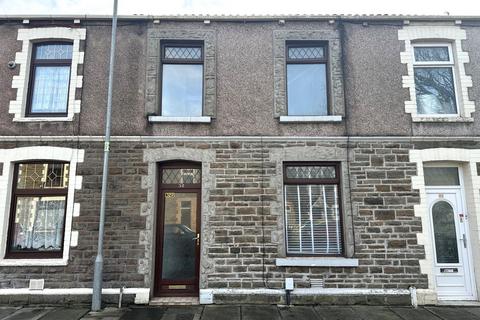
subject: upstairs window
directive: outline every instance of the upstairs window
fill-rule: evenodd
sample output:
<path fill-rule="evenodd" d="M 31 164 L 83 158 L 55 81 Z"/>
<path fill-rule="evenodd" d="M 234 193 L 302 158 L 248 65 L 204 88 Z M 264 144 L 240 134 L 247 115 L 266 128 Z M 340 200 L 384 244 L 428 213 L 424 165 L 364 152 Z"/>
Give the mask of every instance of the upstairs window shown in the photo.
<path fill-rule="evenodd" d="M 63 247 L 65 228 L 65 218 L 68 188 L 69 164 L 61 162 L 31 162 L 29 163 L 19 163 L 15 165 L 14 181 L 9 229 L 7 244 L 6 258 L 61 258 L 63 253 Z"/>
<path fill-rule="evenodd" d="M 414 56 L 414 73 L 416 97 L 417 109 L 417 114 L 430 115 L 458 115 L 458 110 L 455 85 L 455 64 L 452 52 L 452 48 L 450 44 L 413 44 Z"/>
<path fill-rule="evenodd" d="M 166 42 L 161 45 L 162 79 L 161 92 L 161 116 L 188 117 L 202 116 L 203 98 L 203 67 L 204 63 L 203 54 L 203 42 L 187 42 Z"/>
<path fill-rule="evenodd" d="M 67 116 L 68 110 L 67 110 L 72 59 L 72 44 L 65 42 L 46 42 L 34 44 L 32 52 L 31 68 L 29 92 L 26 115 L 31 117 L 38 116 Z"/>
<path fill-rule="evenodd" d="M 287 107 L 289 116 L 321 116 L 328 115 L 328 104 L 327 65 L 328 61 L 327 46 L 325 42 L 287 42 L 286 50 L 287 50 L 286 68 L 287 72 Z"/>
<path fill-rule="evenodd" d="M 284 187 L 287 255 L 315 255 L 338 256 L 343 252 L 342 230 L 339 189 L 340 184 L 339 171 L 339 164 L 335 163 L 286 163 L 284 167 Z"/>

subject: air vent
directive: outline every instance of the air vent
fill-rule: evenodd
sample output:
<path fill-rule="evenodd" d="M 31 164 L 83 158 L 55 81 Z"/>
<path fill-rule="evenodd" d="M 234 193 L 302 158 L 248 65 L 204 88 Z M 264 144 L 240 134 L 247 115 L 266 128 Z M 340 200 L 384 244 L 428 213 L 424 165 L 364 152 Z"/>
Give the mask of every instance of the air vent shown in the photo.
<path fill-rule="evenodd" d="M 324 279 L 322 278 L 318 279 L 310 279 L 311 288 L 323 288 L 324 286 Z"/>
<path fill-rule="evenodd" d="M 44 288 L 44 279 L 31 279 L 29 282 L 29 290 L 43 290 Z"/>

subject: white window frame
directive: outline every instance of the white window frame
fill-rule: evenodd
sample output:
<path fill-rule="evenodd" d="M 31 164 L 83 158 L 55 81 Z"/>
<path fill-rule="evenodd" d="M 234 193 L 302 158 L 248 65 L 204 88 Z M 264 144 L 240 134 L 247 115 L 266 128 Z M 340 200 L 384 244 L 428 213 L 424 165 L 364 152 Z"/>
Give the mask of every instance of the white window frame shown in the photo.
<path fill-rule="evenodd" d="M 452 73 L 454 89 L 456 108 L 457 112 L 450 114 L 421 114 L 422 116 L 443 118 L 456 117 L 460 116 L 460 111 L 461 106 L 458 98 L 457 81 L 457 73 L 454 54 L 452 48 L 452 44 L 447 42 L 414 42 L 412 46 L 413 68 L 419 67 L 426 68 L 445 67 L 449 67 L 452 69 Z M 420 48 L 422 47 L 447 47 L 449 56 L 449 61 L 416 61 L 415 56 L 415 48 Z"/>
<path fill-rule="evenodd" d="M 76 175 L 76 169 L 77 163 L 83 162 L 84 156 L 84 150 L 58 147 L 44 146 L 32 146 L 10 149 L 0 149 L 0 163 L 3 163 L 3 171 L 0 177 L 0 266 L 66 266 L 68 262 L 70 247 L 76 247 L 78 240 L 78 231 L 72 231 L 72 223 L 73 217 L 79 215 L 79 204 L 74 202 L 74 196 L 75 190 L 81 189 L 82 177 Z M 41 259 L 39 258 L 5 259 L 10 213 L 14 171 L 15 163 L 20 162 L 27 162 L 34 160 L 61 161 L 70 163 L 69 182 L 66 209 L 63 254 L 62 258 Z"/>
<path fill-rule="evenodd" d="M 468 89 L 473 86 L 472 77 L 465 74 L 465 64 L 470 62 L 468 52 L 462 51 L 462 41 L 467 39 L 466 31 L 459 26 L 455 25 L 424 25 L 406 25 L 398 31 L 398 39 L 404 42 L 405 48 L 400 54 L 401 63 L 405 64 L 407 68 L 407 74 L 402 76 L 402 83 L 403 87 L 408 89 L 410 94 L 409 100 L 405 100 L 405 113 L 411 114 L 412 120 L 414 122 L 473 122 L 474 120 L 472 115 L 475 111 L 475 102 L 469 98 L 469 94 Z M 414 76 L 414 65 L 424 65 L 419 64 L 415 61 L 413 47 L 430 44 L 431 45 L 440 45 L 445 46 L 448 42 L 451 52 L 450 59 L 453 59 L 454 70 L 453 75 L 454 76 L 457 106 L 457 114 L 446 115 L 422 114 L 417 114 L 416 92 Z"/>
<path fill-rule="evenodd" d="M 83 75 L 77 75 L 78 65 L 84 64 L 84 52 L 80 51 L 80 41 L 86 39 L 86 29 L 80 28 L 52 27 L 46 28 L 41 28 L 19 29 L 18 32 L 17 40 L 22 41 L 22 51 L 16 53 L 15 62 L 18 68 L 20 68 L 18 75 L 13 76 L 12 83 L 12 88 L 17 89 L 16 99 L 10 101 L 9 109 L 9 113 L 14 115 L 13 122 L 72 121 L 75 114 L 80 113 L 81 100 L 76 99 L 76 89 L 83 87 Z M 26 108 L 33 47 L 34 43 L 48 42 L 49 41 L 72 41 L 73 44 L 67 108 L 67 117 L 26 117 Z"/>

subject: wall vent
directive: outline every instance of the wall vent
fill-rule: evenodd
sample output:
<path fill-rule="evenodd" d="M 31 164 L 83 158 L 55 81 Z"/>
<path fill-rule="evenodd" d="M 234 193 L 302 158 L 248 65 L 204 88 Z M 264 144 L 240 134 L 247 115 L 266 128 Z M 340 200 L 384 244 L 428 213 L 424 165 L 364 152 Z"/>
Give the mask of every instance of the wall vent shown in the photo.
<path fill-rule="evenodd" d="M 324 279 L 322 278 L 318 279 L 310 279 L 310 282 L 311 288 L 324 288 Z"/>
<path fill-rule="evenodd" d="M 44 279 L 30 279 L 29 284 L 29 290 L 43 290 L 44 288 Z"/>

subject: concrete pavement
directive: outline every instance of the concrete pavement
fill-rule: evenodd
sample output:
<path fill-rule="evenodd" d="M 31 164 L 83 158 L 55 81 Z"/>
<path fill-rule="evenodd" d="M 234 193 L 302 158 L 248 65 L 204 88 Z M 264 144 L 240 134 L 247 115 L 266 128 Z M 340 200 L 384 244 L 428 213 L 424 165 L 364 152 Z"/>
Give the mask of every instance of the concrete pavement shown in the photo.
<path fill-rule="evenodd" d="M 134 307 L 120 309 L 108 308 L 98 313 L 89 313 L 88 307 L 39 307 L 35 306 L 17 307 L 6 306 L 0 308 L 0 320 L 288 320 L 404 320 L 480 320 L 480 307 L 420 307 L 416 309 L 407 307 L 367 306 L 306 306 L 280 307 L 272 305 L 211 305 L 207 306 Z"/>

